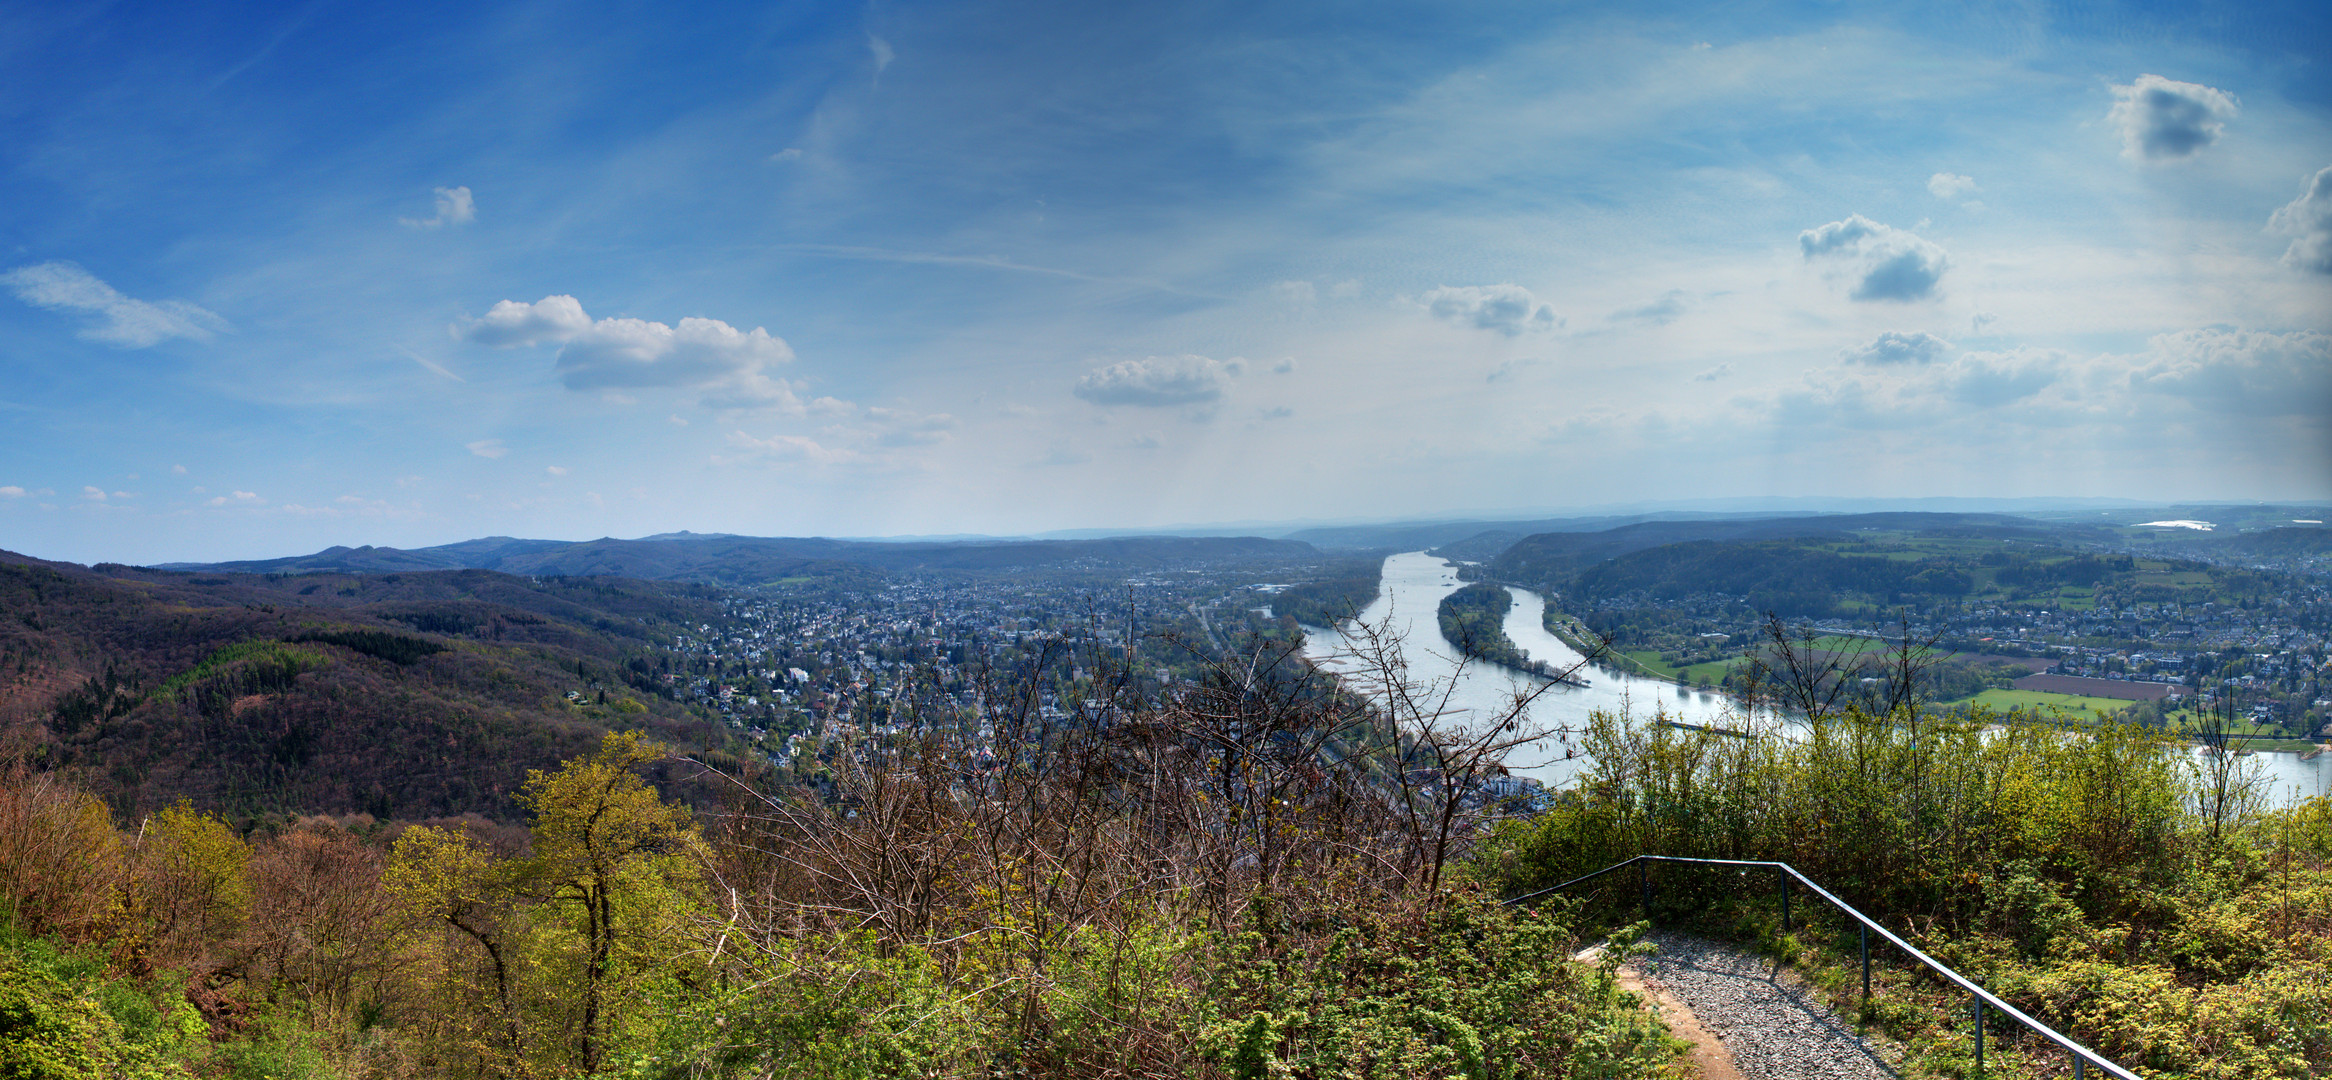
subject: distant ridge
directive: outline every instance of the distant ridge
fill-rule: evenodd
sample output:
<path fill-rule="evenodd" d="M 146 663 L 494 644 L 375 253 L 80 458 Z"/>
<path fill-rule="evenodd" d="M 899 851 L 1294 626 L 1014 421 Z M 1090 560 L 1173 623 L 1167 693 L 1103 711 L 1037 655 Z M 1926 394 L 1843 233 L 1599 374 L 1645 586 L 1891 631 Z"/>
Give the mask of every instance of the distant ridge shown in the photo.
<path fill-rule="evenodd" d="M 304 556 L 199 564 L 169 564 L 155 569 L 220 573 L 275 574 L 347 573 L 372 574 L 451 569 L 484 569 L 537 577 L 617 576 L 649 580 L 753 585 L 845 567 L 886 572 L 917 570 L 979 572 L 1088 563 L 1128 569 L 1154 569 L 1182 562 L 1261 556 L 1302 557 L 1318 550 L 1306 542 L 1249 537 L 1133 536 L 1091 540 L 903 542 L 743 536 L 681 532 L 628 540 L 609 538 L 576 542 L 490 537 L 419 549 L 337 546 Z"/>

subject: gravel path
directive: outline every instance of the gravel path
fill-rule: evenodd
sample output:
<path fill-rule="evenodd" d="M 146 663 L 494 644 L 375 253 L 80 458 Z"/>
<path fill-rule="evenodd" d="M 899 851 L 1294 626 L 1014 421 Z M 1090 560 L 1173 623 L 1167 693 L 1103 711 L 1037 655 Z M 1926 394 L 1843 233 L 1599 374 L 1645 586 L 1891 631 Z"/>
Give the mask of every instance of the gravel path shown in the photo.
<path fill-rule="evenodd" d="M 1890 1080 L 1898 1076 L 1874 1046 L 1867 1043 L 1821 1001 L 1818 993 L 1790 975 L 1777 975 L 1774 962 L 1728 945 L 1672 932 L 1654 932 L 1645 938 L 1660 950 L 1631 962 L 1645 982 L 1664 991 L 1690 1009 L 1702 1027 L 1719 1038 L 1745 1080 Z"/>

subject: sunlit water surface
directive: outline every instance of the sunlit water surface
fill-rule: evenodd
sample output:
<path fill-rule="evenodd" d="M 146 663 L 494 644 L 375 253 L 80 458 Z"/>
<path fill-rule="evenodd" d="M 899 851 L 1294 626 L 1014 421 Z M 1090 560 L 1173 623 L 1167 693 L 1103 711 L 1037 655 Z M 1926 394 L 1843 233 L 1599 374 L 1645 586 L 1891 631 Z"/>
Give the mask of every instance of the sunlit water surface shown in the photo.
<path fill-rule="evenodd" d="M 1397 640 L 1410 680 L 1447 704 L 1460 720 L 1503 717 L 1518 690 L 1529 692 L 1545 681 L 1480 661 L 1460 663 L 1456 650 L 1440 636 L 1437 618 L 1439 601 L 1462 586 L 1453 564 L 1420 551 L 1387 557 L 1378 596 L 1360 615 L 1370 625 L 1384 625 Z M 1646 717 L 1658 712 L 1682 723 L 1736 727 L 1743 723 L 1734 706 L 1721 694 L 1685 690 L 1671 683 L 1591 667 L 1579 669 L 1588 687 L 1550 686 L 1530 704 L 1526 722 L 1534 729 L 1583 730 L 1591 713 L 1600 710 Z M 1514 602 L 1503 624 L 1508 638 L 1529 656 L 1563 669 L 1580 662 L 1581 656 L 1543 628 L 1544 597 L 1509 586 Z M 2316 795 L 2332 789 L 2332 753 L 2305 760 L 2293 753 L 2256 754 L 2277 804 L 2296 795 Z M 1520 747 L 1507 761 L 1511 770 L 1555 788 L 1570 784 L 1589 764 L 1582 752 L 1558 737 Z M 1306 627 L 1305 654 L 1329 669 L 1355 674 L 1354 643 L 1342 629 Z"/>

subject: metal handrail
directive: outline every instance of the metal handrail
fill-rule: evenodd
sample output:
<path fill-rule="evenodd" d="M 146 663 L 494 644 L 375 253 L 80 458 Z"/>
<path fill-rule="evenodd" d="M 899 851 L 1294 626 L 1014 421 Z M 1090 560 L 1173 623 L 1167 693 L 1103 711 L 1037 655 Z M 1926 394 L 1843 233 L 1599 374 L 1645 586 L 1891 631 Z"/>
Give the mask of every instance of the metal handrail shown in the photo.
<path fill-rule="evenodd" d="M 1502 901 L 1509 906 L 1575 886 L 1632 865 L 1638 865 L 1643 902 L 1648 912 L 1650 899 L 1649 865 L 1656 862 L 1722 866 L 1772 868 L 1778 871 L 1784 930 L 1790 929 L 1789 880 L 1793 878 L 1860 924 L 1863 998 L 1867 1002 L 1870 991 L 1870 934 L 1876 933 L 1949 982 L 1969 992 L 1973 1001 L 1976 1070 L 1982 1072 L 1984 1010 L 1988 1005 L 2065 1050 L 2071 1056 L 2075 1080 L 2083 1079 L 2086 1065 L 2094 1064 L 2119 1080 L 2142 1080 L 2138 1076 L 2033 1018 L 1908 943 L 1787 864 L 1775 861 L 1733 860 L 1641 855 L 1563 883 Z"/>

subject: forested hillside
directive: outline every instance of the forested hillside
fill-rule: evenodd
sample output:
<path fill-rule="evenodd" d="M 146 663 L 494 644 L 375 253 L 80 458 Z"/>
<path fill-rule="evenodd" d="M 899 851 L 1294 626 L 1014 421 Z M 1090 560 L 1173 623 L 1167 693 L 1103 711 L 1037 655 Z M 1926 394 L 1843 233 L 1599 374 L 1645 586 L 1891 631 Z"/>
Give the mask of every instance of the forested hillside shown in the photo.
<path fill-rule="evenodd" d="M 485 571 L 283 577 L 176 573 L 105 566 L 91 569 L 11 558 L 0 568 L 0 726 L 14 752 L 43 767 L 75 770 L 120 808 L 152 808 L 183 798 L 230 814 L 336 813 L 417 816 L 474 812 L 509 819 L 526 771 L 572 756 L 618 722 L 701 747 L 709 729 L 659 693 L 658 672 L 670 666 L 662 647 L 675 632 L 721 618 L 719 604 L 692 587 L 597 579 L 533 581 Z"/>
<path fill-rule="evenodd" d="M 527 774 L 516 794 L 525 829 L 472 820 L 401 823 L 310 817 L 242 832 L 196 805 L 120 817 L 59 773 L 0 767 L 0 1048 L 0 1075 L 41 1080 L 595 1078 L 867 1080 L 1011 1078 L 1685 1078 L 1666 1033 L 1612 975 L 1623 948 L 1600 966 L 1570 960 L 1590 931 L 1561 912 L 1520 913 L 1457 877 L 1475 836 L 1501 806 L 1456 798 L 1471 767 L 1423 745 L 1380 739 L 1381 718 L 1334 693 L 1285 649 L 1265 646 L 1227 662 L 1167 704 L 1119 697 L 1120 671 L 1073 710 L 1103 722 L 1058 725 L 1026 693 L 999 696 L 980 721 L 1022 752 L 974 763 L 939 733 L 856 745 L 831 794 L 735 782 L 723 807 L 693 813 L 641 780 L 642 772 L 686 766 L 637 733 L 611 734 L 559 765 Z"/>

